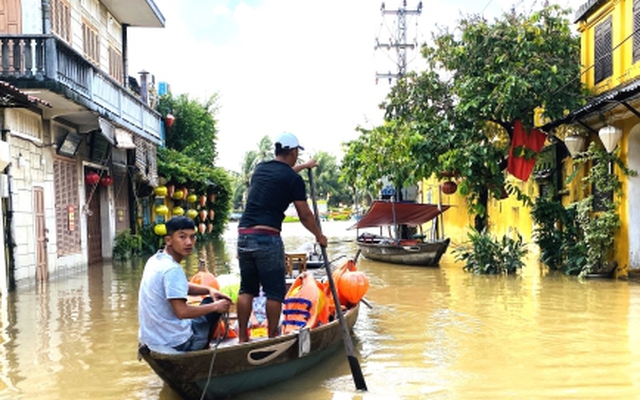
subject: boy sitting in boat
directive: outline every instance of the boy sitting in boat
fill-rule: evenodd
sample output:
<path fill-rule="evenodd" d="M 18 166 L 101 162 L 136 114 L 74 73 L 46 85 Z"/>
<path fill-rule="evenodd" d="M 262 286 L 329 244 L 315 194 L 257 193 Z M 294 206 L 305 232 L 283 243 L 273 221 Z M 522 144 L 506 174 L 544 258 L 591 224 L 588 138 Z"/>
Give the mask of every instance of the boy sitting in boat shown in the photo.
<path fill-rule="evenodd" d="M 139 291 L 138 309 L 139 325 L 139 342 L 151 348 L 182 351 L 191 351 L 204 349 L 208 346 L 212 331 L 217 326 L 221 314 L 228 311 L 232 301 L 229 297 L 214 288 L 189 282 L 180 263 L 185 258 L 192 253 L 196 242 L 195 223 L 189 218 L 181 216 L 171 218 L 166 224 L 165 247 L 150 258 L 145 265 Z M 207 295 L 198 306 L 188 304 L 188 295 Z"/>

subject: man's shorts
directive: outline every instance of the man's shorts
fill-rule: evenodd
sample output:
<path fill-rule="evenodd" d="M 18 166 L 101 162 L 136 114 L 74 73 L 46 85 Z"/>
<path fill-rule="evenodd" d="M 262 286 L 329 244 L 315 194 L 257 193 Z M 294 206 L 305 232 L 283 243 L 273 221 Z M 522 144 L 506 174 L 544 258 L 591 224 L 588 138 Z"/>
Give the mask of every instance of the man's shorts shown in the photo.
<path fill-rule="evenodd" d="M 265 296 L 270 299 L 283 302 L 286 292 L 284 257 L 284 246 L 280 236 L 257 234 L 240 234 L 238 237 L 237 247 L 241 278 L 240 293 L 246 293 L 255 296 L 259 295 L 260 284 L 262 285 Z"/>

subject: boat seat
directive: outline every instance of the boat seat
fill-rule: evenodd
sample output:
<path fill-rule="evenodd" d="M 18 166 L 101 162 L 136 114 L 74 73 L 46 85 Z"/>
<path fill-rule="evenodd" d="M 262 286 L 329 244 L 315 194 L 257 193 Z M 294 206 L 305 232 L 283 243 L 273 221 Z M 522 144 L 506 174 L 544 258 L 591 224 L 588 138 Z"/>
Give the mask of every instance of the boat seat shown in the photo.
<path fill-rule="evenodd" d="M 302 273 L 302 272 L 306 271 L 307 253 L 291 252 L 285 252 L 285 270 L 286 276 L 290 276 L 293 277 L 293 270 L 294 264 L 298 264 L 298 273 Z"/>

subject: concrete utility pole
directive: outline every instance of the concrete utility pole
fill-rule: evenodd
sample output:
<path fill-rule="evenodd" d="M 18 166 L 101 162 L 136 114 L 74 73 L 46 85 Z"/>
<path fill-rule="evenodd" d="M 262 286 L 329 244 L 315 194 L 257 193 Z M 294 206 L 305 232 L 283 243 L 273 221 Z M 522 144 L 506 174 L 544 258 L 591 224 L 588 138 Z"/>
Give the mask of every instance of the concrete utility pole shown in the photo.
<path fill-rule="evenodd" d="M 412 15 L 419 16 L 422 11 L 422 4 L 421 0 L 415 10 L 408 10 L 406 0 L 402 0 L 402 6 L 395 10 L 387 10 L 384 1 L 381 6 L 381 10 L 383 18 L 388 15 L 395 15 L 397 18 L 397 28 L 395 33 L 395 37 L 390 37 L 388 43 L 382 43 L 379 38 L 376 38 L 375 50 L 382 48 L 388 51 L 395 48 L 397 59 L 396 58 L 397 69 L 397 73 L 388 72 L 386 73 L 376 73 L 376 84 L 380 78 L 388 78 L 390 85 L 392 80 L 401 78 L 406 73 L 407 63 L 406 57 L 408 48 L 410 50 L 417 48 L 417 42 L 407 43 L 407 15 Z"/>

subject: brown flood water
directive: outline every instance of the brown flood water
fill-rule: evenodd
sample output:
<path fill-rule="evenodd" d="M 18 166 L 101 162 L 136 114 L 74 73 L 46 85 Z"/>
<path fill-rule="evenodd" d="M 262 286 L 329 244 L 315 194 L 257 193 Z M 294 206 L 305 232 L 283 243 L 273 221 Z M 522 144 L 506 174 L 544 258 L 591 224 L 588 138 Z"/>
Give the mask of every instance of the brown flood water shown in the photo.
<path fill-rule="evenodd" d="M 355 330 L 354 343 L 369 390 L 365 393 L 356 392 L 343 350 L 295 380 L 238 397 L 242 399 L 398 399 L 597 398 L 640 399 L 640 284 L 622 281 L 588 280 L 541 274 L 534 262 L 518 277 L 475 276 L 463 272 L 448 254 L 438 268 L 403 267 L 360 260 L 358 265 L 369 277 L 372 285 L 366 297 L 374 308 L 363 307 Z M 48 284 L 34 288 L 23 287 L 0 301 L 0 399 L 180 399 L 143 363 L 136 360 L 137 312 L 137 289 L 143 263 L 107 264 L 52 279 Z M 344 230 L 349 223 L 325 222 L 322 227 L 330 238 L 329 256 L 355 255 L 354 232 Z M 233 264 L 235 245 L 234 223 L 230 226 L 224 242 L 206 246 L 201 252 L 216 256 L 215 273 L 226 273 Z M 292 250 L 311 238 L 298 224 L 285 226 L 286 250 Z"/>

